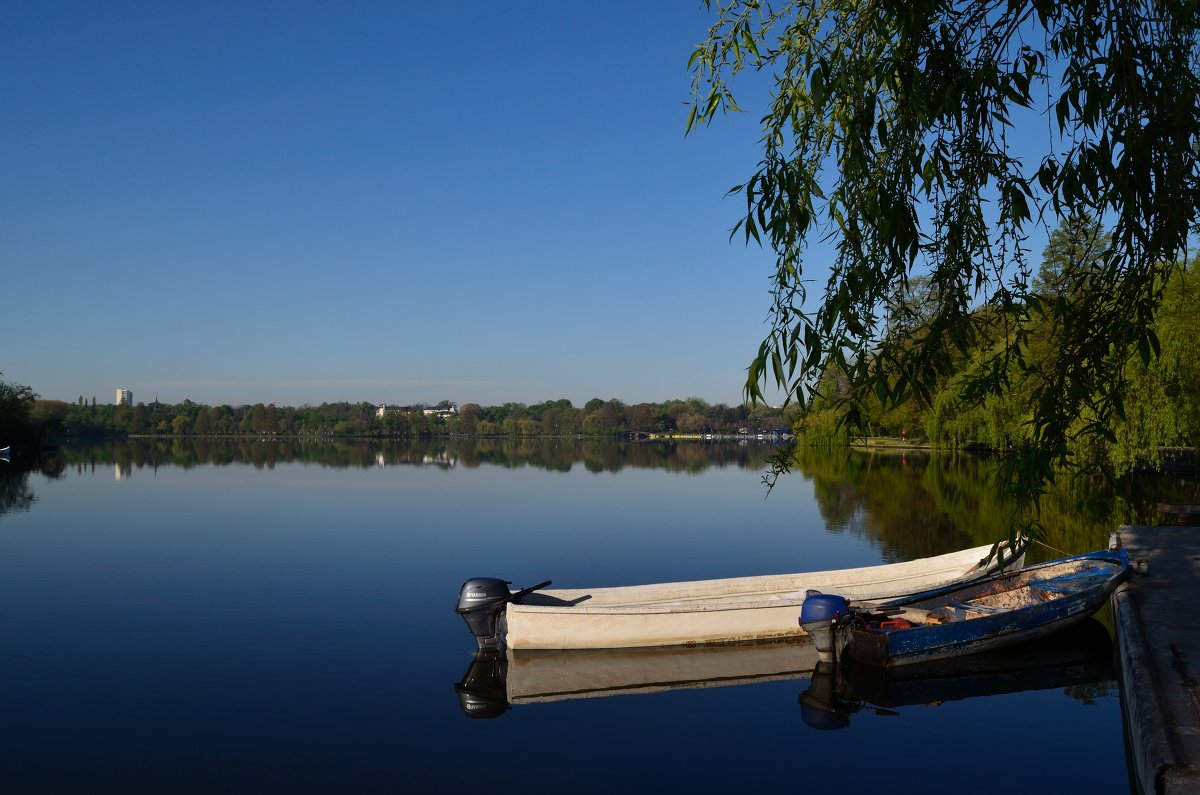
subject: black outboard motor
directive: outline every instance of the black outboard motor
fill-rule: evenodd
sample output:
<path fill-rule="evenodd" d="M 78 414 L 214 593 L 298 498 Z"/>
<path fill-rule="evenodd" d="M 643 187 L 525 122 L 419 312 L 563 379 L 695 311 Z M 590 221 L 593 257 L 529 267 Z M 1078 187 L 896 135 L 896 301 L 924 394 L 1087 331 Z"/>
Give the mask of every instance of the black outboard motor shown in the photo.
<path fill-rule="evenodd" d="M 512 595 L 508 587 L 511 582 L 494 578 L 471 578 L 462 585 L 455 611 L 462 616 L 476 640 L 480 650 L 497 648 L 505 628 L 502 624 L 505 608 Z"/>
<path fill-rule="evenodd" d="M 498 648 L 506 627 L 505 620 L 505 608 L 509 602 L 519 603 L 521 599 L 534 591 L 550 585 L 551 580 L 511 593 L 508 586 L 512 582 L 495 578 L 470 578 L 462 585 L 455 611 L 463 617 L 481 650 Z"/>

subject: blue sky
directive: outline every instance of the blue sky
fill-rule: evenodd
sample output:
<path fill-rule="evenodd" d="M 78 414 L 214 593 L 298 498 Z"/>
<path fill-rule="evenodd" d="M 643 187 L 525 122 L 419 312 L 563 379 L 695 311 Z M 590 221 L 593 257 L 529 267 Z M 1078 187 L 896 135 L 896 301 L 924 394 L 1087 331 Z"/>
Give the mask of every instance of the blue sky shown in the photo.
<path fill-rule="evenodd" d="M 121 386 L 143 401 L 300 405 L 327 401 L 503 403 L 615 397 L 630 403 L 696 396 L 714 402 L 739 403 L 745 369 L 764 334 L 773 256 L 727 237 L 743 205 L 725 192 L 754 172 L 761 107 L 743 81 L 739 97 L 750 110 L 684 137 L 690 82 L 686 61 L 712 20 L 694 0 L 494 3 L 322 2 L 63 2 L 5 3 L 0 9 L 0 278 L 6 326 L 0 372 L 50 399 L 111 398 Z M 813 249 L 805 267 L 819 279 L 827 253 Z M 1013 131 L 1046 140 L 1044 120 Z"/>
<path fill-rule="evenodd" d="M 565 397 L 580 405 L 595 396 L 641 402 L 696 395 L 713 402 L 740 402 L 744 369 L 765 330 L 771 255 L 727 239 L 740 205 L 725 190 L 751 173 L 757 160 L 754 113 L 684 137 L 689 55 L 710 21 L 697 2 L 654 2 L 558 3 L 69 2 L 4 4 L 0 17 L 0 248 L 6 327 L 0 372 L 51 399 L 111 398 L 117 386 L 167 402 L 314 404 L 324 401 L 529 403 Z"/>

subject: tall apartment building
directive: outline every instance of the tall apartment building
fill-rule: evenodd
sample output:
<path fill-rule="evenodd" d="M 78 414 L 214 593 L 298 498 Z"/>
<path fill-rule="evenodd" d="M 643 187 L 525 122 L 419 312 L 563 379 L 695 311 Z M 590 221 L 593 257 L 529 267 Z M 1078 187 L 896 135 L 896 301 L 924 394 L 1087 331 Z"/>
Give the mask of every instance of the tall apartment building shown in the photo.
<path fill-rule="evenodd" d="M 133 394 L 131 390 L 116 388 L 116 396 L 115 405 L 124 405 L 133 406 Z"/>

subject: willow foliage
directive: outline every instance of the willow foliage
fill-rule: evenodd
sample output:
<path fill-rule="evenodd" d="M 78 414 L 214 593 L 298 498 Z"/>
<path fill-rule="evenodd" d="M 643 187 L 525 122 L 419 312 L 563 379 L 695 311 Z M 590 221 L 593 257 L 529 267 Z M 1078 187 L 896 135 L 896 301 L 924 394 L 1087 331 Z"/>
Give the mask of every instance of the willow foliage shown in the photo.
<path fill-rule="evenodd" d="M 1031 379 L 1029 440 L 1006 473 L 1009 487 L 1035 502 L 1059 467 L 1070 464 L 1073 435 L 1112 439 L 1112 421 L 1124 413 L 1124 363 L 1131 352 L 1149 362 L 1161 349 L 1153 325 L 1163 286 L 1182 259 L 1200 201 L 1200 57 L 1200 4 L 1178 0 L 788 0 L 771 6 L 756 0 L 707 1 L 716 21 L 692 55 L 693 100 L 687 129 L 739 108 L 731 86 L 740 73 L 759 70 L 772 76 L 774 90 L 762 116 L 761 163 L 747 181 L 732 190 L 745 199 L 745 211 L 733 232 L 770 246 L 777 255 L 769 331 L 748 368 L 746 397 L 760 401 L 771 382 L 803 405 L 812 399 L 821 374 L 832 366 L 848 374 L 850 389 L 837 402 L 847 422 L 860 426 L 870 398 L 896 405 L 911 398 L 927 403 L 969 351 L 990 350 L 989 358 L 974 365 L 965 398 L 975 403 L 1006 394 L 1013 369 Z M 1111 246 L 1073 274 L 1070 290 L 1038 291 L 1025 244 L 1034 224 L 1050 229 L 1072 216 L 1095 216 L 1112 232 Z M 1028 315 L 1049 304 L 1055 355 L 1031 361 Z M 836 247 L 822 291 L 810 295 L 809 244 L 826 239 Z M 1045 128 L 1044 149 L 1036 162 L 1021 159 L 1009 141 L 1016 124 Z M 926 274 L 936 286 L 933 304 L 908 302 L 909 282 Z"/>

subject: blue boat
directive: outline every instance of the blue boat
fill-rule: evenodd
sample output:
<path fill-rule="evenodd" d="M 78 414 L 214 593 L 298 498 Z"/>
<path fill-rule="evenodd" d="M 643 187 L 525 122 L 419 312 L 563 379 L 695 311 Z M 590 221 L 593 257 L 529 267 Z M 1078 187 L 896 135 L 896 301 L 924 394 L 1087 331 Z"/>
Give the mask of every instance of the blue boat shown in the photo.
<path fill-rule="evenodd" d="M 799 623 L 815 641 L 820 658 L 826 661 L 851 660 L 883 668 L 955 657 L 1033 640 L 1065 629 L 1085 619 L 1102 607 L 1129 572 L 1128 554 L 1123 550 L 1095 552 L 1034 565 L 1018 571 L 991 576 L 967 585 L 950 586 L 880 603 L 855 603 L 835 594 L 809 594 L 804 603 Z"/>

